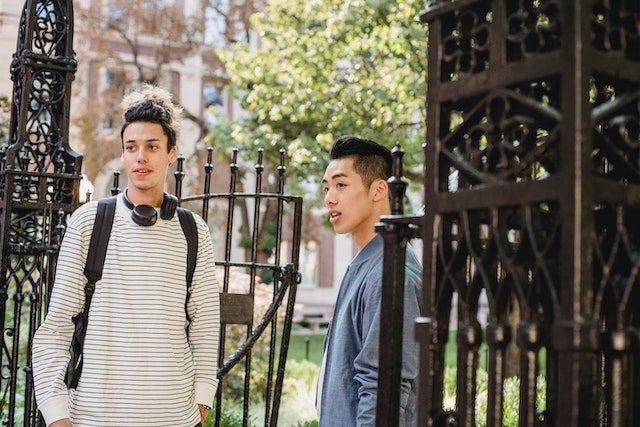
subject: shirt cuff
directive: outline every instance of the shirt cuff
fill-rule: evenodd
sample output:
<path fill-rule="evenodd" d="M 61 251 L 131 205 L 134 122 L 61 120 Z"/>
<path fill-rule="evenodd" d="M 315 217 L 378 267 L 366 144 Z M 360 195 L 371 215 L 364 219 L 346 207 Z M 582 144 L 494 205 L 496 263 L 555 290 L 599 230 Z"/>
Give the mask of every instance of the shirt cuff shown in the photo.
<path fill-rule="evenodd" d="M 208 382 L 196 381 L 195 384 L 195 400 L 197 404 L 204 405 L 211 408 L 217 389 L 218 381 L 217 378 L 213 384 Z"/>
<path fill-rule="evenodd" d="M 68 396 L 60 395 L 47 400 L 42 404 L 37 407 L 43 415 L 45 422 L 47 426 L 56 421 L 70 417 L 68 407 Z"/>

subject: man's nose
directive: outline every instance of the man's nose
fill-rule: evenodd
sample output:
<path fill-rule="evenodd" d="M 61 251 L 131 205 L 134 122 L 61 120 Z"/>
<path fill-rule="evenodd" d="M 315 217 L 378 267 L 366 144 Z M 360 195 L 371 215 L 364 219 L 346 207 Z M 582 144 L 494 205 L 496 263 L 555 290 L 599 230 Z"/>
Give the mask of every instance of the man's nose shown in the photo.
<path fill-rule="evenodd" d="M 331 189 L 328 189 L 325 194 L 324 197 L 324 204 L 325 206 L 329 206 L 335 204 L 335 198 L 333 197 L 333 193 Z"/>
<path fill-rule="evenodd" d="M 145 150 L 143 149 L 138 149 L 136 155 L 136 160 L 139 162 L 146 161 L 146 157 Z"/>

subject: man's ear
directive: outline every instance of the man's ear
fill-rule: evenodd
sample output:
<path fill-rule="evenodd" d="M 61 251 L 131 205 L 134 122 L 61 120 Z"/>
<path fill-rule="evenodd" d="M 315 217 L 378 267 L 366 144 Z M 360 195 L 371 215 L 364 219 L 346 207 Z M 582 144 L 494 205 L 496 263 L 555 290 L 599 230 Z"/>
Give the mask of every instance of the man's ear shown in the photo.
<path fill-rule="evenodd" d="M 370 191 L 373 197 L 373 200 L 376 202 L 383 200 L 388 199 L 389 189 L 387 181 L 382 179 L 377 179 L 372 182 L 371 186 Z"/>
<path fill-rule="evenodd" d="M 173 146 L 175 147 L 172 147 L 169 153 L 169 160 L 170 164 L 174 163 L 177 159 L 178 155 L 177 147 Z"/>

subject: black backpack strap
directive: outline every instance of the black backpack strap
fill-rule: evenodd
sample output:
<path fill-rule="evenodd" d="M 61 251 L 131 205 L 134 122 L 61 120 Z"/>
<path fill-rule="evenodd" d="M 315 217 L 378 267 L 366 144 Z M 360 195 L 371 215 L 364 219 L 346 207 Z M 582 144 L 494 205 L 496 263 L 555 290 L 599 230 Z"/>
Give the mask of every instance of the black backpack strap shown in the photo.
<path fill-rule="evenodd" d="M 185 312 L 187 320 L 190 324 L 191 320 L 187 310 L 187 305 L 190 298 L 190 290 L 195 269 L 198 251 L 198 233 L 196 223 L 192 213 L 187 209 L 179 207 L 177 210 L 179 220 L 187 241 L 187 263 L 186 278 L 187 292 L 185 302 Z"/>
<path fill-rule="evenodd" d="M 99 201 L 85 265 L 84 274 L 87 279 L 85 287 L 85 301 L 83 311 L 72 318 L 75 328 L 71 343 L 72 357 L 68 379 L 68 386 L 73 389 L 77 388 L 83 365 L 83 348 L 86 332 L 90 307 L 96 283 L 101 279 L 110 235 L 115 214 L 116 196 Z"/>
<path fill-rule="evenodd" d="M 101 279 L 104 264 L 115 213 L 116 203 L 116 196 L 99 201 L 88 253 L 84 271 L 84 274 L 90 284 L 94 284 Z"/>

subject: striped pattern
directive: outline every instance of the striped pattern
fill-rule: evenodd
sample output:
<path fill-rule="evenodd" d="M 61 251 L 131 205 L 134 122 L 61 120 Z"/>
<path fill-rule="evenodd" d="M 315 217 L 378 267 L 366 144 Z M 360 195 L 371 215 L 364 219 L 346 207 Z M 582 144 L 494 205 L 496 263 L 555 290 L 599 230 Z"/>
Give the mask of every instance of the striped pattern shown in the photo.
<path fill-rule="evenodd" d="M 74 326 L 71 318 L 83 309 L 85 280 L 83 272 L 98 202 L 88 203 L 77 210 L 70 218 L 60 252 L 55 282 L 46 320 L 38 330 L 33 342 L 33 366 L 37 401 L 47 423 L 70 416 L 74 427 L 121 426 L 192 427 L 200 421 L 197 403 L 211 405 L 217 388 L 216 368 L 219 327 L 219 298 L 210 233 L 205 222 L 195 214 L 199 238 L 198 256 L 188 309 L 192 321 L 188 340 L 185 332 L 186 264 L 187 243 L 177 216 L 169 221 L 160 220 L 152 227 L 142 227 L 134 224 L 119 195 L 102 278 L 97 284 L 91 305 L 84 351 L 84 369 L 77 389 L 69 393 L 63 381 L 69 359 L 69 347 Z"/>

